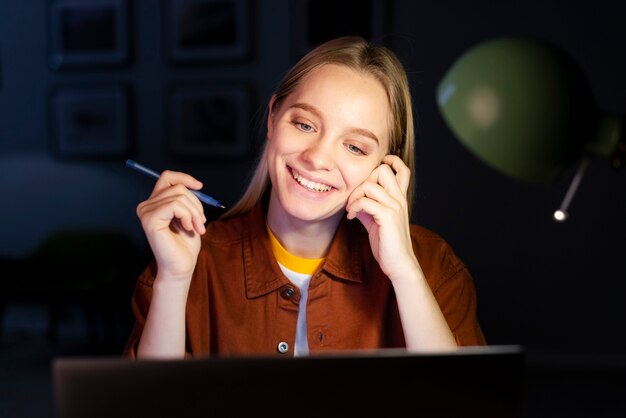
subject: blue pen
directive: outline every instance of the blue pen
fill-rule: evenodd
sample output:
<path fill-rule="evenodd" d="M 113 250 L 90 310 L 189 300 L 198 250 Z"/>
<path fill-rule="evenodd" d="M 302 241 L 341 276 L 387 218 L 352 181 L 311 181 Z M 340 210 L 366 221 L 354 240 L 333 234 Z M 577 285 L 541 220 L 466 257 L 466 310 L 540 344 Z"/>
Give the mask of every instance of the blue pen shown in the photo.
<path fill-rule="evenodd" d="M 126 166 L 146 175 L 147 175 L 156 179 L 160 177 L 159 173 L 141 165 L 133 160 L 128 159 L 126 162 Z M 216 200 L 209 196 L 205 194 L 195 190 L 190 190 L 193 194 L 197 196 L 199 200 L 209 205 L 220 208 L 224 208 L 224 206 Z"/>

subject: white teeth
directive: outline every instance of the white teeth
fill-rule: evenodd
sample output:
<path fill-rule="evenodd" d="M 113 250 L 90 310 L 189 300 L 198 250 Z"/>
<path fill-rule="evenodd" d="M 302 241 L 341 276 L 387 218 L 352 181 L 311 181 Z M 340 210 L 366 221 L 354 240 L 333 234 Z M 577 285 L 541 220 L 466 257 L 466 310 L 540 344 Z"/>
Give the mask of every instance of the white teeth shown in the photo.
<path fill-rule="evenodd" d="M 311 181 L 301 176 L 299 173 L 292 169 L 292 174 L 294 179 L 300 184 L 310 190 L 318 192 L 326 192 L 331 190 L 331 186 Z"/>

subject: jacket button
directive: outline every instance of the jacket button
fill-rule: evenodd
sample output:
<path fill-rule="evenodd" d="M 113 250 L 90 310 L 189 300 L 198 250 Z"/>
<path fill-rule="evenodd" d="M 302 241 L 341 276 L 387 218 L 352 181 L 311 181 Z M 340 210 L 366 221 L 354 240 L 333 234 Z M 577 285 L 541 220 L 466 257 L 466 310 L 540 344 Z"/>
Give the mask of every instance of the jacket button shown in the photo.
<path fill-rule="evenodd" d="M 280 342 L 277 347 L 278 352 L 282 354 L 288 352 L 289 348 L 289 347 L 288 343 L 284 342 Z"/>
<path fill-rule="evenodd" d="M 287 299 L 291 299 L 295 294 L 296 293 L 293 287 L 286 287 L 283 291 L 282 293 L 283 297 Z"/>

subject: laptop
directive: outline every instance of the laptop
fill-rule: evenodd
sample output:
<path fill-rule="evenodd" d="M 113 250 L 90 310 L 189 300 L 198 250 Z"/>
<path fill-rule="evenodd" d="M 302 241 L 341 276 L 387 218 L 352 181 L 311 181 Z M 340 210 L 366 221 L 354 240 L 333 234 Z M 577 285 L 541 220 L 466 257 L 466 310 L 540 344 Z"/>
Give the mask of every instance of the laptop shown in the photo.
<path fill-rule="evenodd" d="M 386 417 L 407 416 L 444 418 L 449 417 L 520 418 L 523 397 L 524 350 L 519 346 L 462 347 L 453 352 L 413 353 L 397 349 L 329 353 L 293 358 L 267 356 L 200 358 L 184 360 L 133 360 L 115 357 L 71 357 L 54 359 L 52 368 L 57 418 L 213 417 L 284 416 L 325 418 L 342 417 Z"/>

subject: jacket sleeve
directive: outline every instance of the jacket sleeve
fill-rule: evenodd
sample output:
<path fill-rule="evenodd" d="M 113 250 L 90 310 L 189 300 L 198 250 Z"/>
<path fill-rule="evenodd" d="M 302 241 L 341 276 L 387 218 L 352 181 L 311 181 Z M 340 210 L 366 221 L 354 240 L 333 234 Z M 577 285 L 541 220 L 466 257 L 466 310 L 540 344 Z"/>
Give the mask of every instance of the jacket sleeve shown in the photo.
<path fill-rule="evenodd" d="M 478 321 L 477 316 L 476 289 L 472 278 L 468 270 L 464 265 L 459 270 L 451 276 L 441 282 L 438 287 L 434 290 L 434 294 L 453 334 L 458 346 L 466 346 L 487 345 L 486 341 Z"/>
<path fill-rule="evenodd" d="M 431 289 L 448 324 L 459 346 L 471 346 L 487 344 L 477 318 L 476 288 L 473 279 L 464 263 L 456 254 L 451 247 L 441 236 L 425 228 L 412 225 L 411 229 L 414 251 L 422 268 Z"/>

